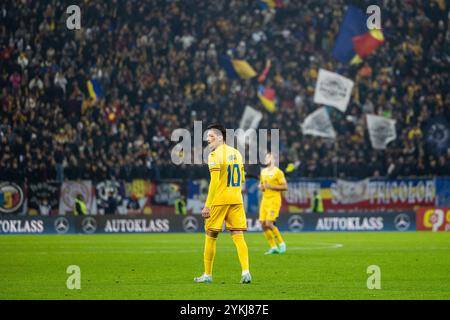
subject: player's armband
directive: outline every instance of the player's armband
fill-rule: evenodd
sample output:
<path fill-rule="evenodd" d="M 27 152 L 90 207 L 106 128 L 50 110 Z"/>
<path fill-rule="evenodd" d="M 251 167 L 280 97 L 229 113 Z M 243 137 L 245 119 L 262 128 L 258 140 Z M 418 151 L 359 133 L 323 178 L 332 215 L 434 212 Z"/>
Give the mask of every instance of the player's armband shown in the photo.
<path fill-rule="evenodd" d="M 214 154 L 210 154 L 208 158 L 208 167 L 210 172 L 215 171 L 220 171 L 220 165 L 215 158 Z"/>

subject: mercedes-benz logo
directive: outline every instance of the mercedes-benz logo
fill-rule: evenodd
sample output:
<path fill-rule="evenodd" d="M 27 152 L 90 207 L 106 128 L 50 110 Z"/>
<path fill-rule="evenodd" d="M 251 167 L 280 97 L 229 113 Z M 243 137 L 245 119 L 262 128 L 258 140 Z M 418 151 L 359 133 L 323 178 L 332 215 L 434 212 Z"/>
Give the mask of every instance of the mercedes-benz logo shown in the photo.
<path fill-rule="evenodd" d="M 304 227 L 304 221 L 302 217 L 298 215 L 294 215 L 290 217 L 288 221 L 288 227 L 290 231 L 295 232 L 300 232 Z"/>
<path fill-rule="evenodd" d="M 184 218 L 182 223 L 184 231 L 187 232 L 192 233 L 190 232 L 195 232 L 197 231 L 199 226 L 196 218 L 191 216 L 188 216 Z"/>
<path fill-rule="evenodd" d="M 396 229 L 400 231 L 405 231 L 409 229 L 411 223 L 410 221 L 410 217 L 406 214 L 400 214 L 395 217 L 394 222 Z"/>
<path fill-rule="evenodd" d="M 97 224 L 95 219 L 91 217 L 87 217 L 85 218 L 84 218 L 81 225 L 82 229 L 85 233 L 93 233 L 95 232 L 97 228 Z"/>
<path fill-rule="evenodd" d="M 69 224 L 70 226 L 68 219 L 64 217 L 58 217 L 54 222 L 55 231 L 59 234 L 63 234 L 68 232 L 69 228 Z"/>

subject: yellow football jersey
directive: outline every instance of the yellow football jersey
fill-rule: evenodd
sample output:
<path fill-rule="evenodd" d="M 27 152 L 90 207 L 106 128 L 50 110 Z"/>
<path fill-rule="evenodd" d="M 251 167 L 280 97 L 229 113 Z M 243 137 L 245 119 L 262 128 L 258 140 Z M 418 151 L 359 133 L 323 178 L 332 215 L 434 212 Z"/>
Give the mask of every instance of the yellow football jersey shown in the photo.
<path fill-rule="evenodd" d="M 282 170 L 276 167 L 270 172 L 268 168 L 264 168 L 261 172 L 260 179 L 261 185 L 267 183 L 270 185 L 274 185 L 278 186 L 282 185 L 286 183 L 285 176 Z M 263 193 L 263 202 L 270 201 L 281 202 L 281 191 L 273 190 L 268 190 L 266 189 Z"/>
<path fill-rule="evenodd" d="M 211 206 L 220 205 L 239 204 L 243 204 L 242 189 L 242 184 L 245 180 L 242 156 L 238 150 L 227 145 L 223 144 L 210 153 L 208 157 L 208 165 L 210 172 L 215 171 L 220 171 L 220 176 L 215 195 L 211 202 Z"/>

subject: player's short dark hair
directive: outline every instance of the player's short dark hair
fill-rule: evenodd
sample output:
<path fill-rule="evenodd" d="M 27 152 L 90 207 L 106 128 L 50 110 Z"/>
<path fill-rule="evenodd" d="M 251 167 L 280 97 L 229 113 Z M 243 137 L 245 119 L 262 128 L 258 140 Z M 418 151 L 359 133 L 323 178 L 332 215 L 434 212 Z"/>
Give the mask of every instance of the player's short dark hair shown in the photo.
<path fill-rule="evenodd" d="M 224 142 L 226 139 L 226 130 L 224 126 L 222 124 L 218 123 L 212 123 L 214 124 L 210 124 L 207 128 L 207 130 L 214 129 L 220 131 L 223 137 Z"/>

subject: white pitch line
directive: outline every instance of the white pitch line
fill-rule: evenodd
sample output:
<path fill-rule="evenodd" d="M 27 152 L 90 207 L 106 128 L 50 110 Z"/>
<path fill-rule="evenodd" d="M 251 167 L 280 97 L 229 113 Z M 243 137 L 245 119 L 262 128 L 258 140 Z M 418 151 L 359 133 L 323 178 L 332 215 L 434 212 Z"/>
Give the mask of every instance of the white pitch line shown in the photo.
<path fill-rule="evenodd" d="M 29 255 L 36 254 L 44 255 L 51 254 L 65 254 L 69 255 L 76 254 L 97 254 L 101 253 L 106 254 L 149 254 L 172 253 L 176 254 L 181 253 L 200 253 L 204 250 L 200 247 L 196 249 L 186 249 L 164 248 L 156 248 L 153 250 L 146 249 L 140 250 L 139 249 L 133 250 L 111 250 L 111 247 L 107 250 L 101 249 L 103 248 L 95 249 L 91 248 L 85 251 L 51 251 L 53 252 L 46 251 L 16 252 L 18 251 L 5 252 L 8 254 L 25 254 Z M 309 246 L 287 246 L 287 252 L 291 251 L 312 250 L 331 249 L 335 249 L 342 248 L 344 244 L 334 243 L 309 242 L 306 244 L 313 244 L 320 245 L 315 247 Z M 265 246 L 250 246 L 249 249 L 251 251 L 260 251 L 268 248 Z M 236 250 L 233 248 L 220 248 L 219 250 L 227 252 L 233 252 Z"/>

